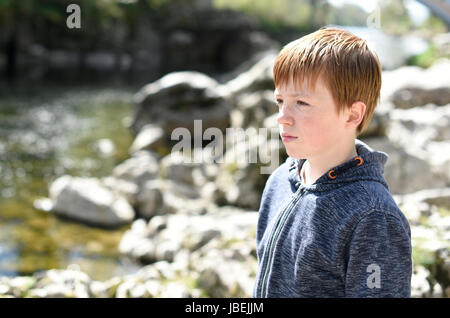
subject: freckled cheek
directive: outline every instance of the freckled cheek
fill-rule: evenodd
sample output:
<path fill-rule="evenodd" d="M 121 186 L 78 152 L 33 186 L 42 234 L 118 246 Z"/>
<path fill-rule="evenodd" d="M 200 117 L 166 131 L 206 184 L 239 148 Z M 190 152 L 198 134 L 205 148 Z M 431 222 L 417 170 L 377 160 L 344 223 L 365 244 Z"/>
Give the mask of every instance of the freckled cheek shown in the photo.
<path fill-rule="evenodd" d="M 299 120 L 298 125 L 300 132 L 304 139 L 314 147 L 317 147 L 318 149 L 322 148 L 330 142 L 333 138 L 333 129 L 330 129 L 330 123 L 319 118 L 311 117 L 304 117 Z"/>

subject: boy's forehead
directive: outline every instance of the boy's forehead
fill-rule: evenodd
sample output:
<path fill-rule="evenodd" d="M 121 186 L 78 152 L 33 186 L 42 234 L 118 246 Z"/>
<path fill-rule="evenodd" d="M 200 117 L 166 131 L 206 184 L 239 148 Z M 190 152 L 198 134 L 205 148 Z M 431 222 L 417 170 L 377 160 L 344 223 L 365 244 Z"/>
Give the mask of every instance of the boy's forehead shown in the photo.
<path fill-rule="evenodd" d="M 274 95 L 281 95 L 289 97 L 293 97 L 300 96 L 310 97 L 318 93 L 323 93 L 324 90 L 327 90 L 327 88 L 323 81 L 321 77 L 319 76 L 313 85 L 308 81 L 298 82 L 294 82 L 291 78 L 288 82 L 284 82 L 279 85 L 275 87 Z"/>
<path fill-rule="evenodd" d="M 281 87 L 276 87 L 274 91 L 274 95 L 282 95 L 288 97 L 306 96 L 310 96 L 312 94 L 305 88 L 301 88 L 297 86 L 279 86 Z"/>

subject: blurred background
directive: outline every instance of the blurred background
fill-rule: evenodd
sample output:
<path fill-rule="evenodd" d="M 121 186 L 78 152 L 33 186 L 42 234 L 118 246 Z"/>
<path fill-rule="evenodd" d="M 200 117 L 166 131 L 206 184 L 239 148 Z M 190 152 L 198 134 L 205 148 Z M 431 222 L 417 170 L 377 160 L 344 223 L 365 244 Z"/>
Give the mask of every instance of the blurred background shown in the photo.
<path fill-rule="evenodd" d="M 260 172 L 264 162 L 242 164 L 233 159 L 224 163 L 188 163 L 175 160 L 170 154 L 175 143 L 171 134 L 176 127 L 186 127 L 195 140 L 200 139 L 200 150 L 205 143 L 193 127 L 195 118 L 202 120 L 202 132 L 207 128 L 267 128 L 276 127 L 276 109 L 273 99 L 272 64 L 279 49 L 289 42 L 326 25 L 336 25 L 366 39 L 379 55 L 383 68 L 383 84 L 381 98 L 369 128 L 359 137 L 373 148 L 389 153 L 385 176 L 399 206 L 407 216 L 412 228 L 414 269 L 413 297 L 450 297 L 450 48 L 450 2 L 446 0 L 425 1 L 265 0 L 0 0 L 0 295 L 19 297 L 250 297 L 257 267 L 255 242 L 257 211 L 267 175 Z M 278 137 L 269 137 L 258 146 L 265 147 L 282 163 L 287 156 Z M 231 140 L 226 136 L 227 156 L 243 154 L 248 148 L 243 140 Z M 79 6 L 80 28 L 68 28 L 68 19 L 75 11 L 66 10 L 71 3 Z"/>

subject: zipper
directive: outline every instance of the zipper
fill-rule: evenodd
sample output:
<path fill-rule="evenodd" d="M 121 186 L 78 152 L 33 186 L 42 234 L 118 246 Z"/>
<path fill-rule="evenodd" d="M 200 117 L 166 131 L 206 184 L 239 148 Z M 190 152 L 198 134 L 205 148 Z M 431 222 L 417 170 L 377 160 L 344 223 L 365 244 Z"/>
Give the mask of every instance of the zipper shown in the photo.
<path fill-rule="evenodd" d="M 273 249 L 278 238 L 280 234 L 286 220 L 292 209 L 298 201 L 302 194 L 304 189 L 302 186 L 300 186 L 293 198 L 287 205 L 280 214 L 280 216 L 272 232 L 271 239 L 269 243 L 266 248 L 264 255 L 268 255 L 268 260 L 265 267 L 262 272 L 262 276 L 260 288 L 260 298 L 264 297 L 265 291 L 267 283 L 266 281 L 268 277 L 269 268 L 272 261 L 273 255 Z"/>

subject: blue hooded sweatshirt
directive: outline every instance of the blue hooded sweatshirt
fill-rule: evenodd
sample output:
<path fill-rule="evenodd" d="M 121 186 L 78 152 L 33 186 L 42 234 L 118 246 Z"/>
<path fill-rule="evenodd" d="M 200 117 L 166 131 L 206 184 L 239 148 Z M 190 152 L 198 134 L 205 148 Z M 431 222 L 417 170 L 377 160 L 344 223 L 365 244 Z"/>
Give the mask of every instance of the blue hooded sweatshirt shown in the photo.
<path fill-rule="evenodd" d="M 266 183 L 261 200 L 257 229 L 257 242 L 258 270 L 253 291 L 253 298 L 277 297 L 411 297 L 412 260 L 411 237 L 410 227 L 408 221 L 391 196 L 388 185 L 383 176 L 384 166 L 388 158 L 386 153 L 374 150 L 357 138 L 355 144 L 358 156 L 331 169 L 312 184 L 307 186 L 301 182 L 299 171 L 306 159 L 294 159 L 290 157 L 272 173 Z"/>

